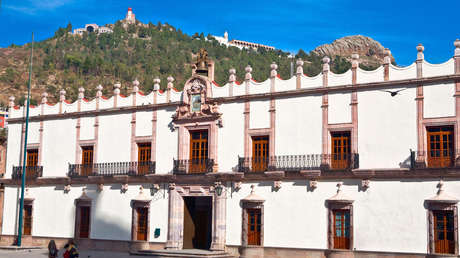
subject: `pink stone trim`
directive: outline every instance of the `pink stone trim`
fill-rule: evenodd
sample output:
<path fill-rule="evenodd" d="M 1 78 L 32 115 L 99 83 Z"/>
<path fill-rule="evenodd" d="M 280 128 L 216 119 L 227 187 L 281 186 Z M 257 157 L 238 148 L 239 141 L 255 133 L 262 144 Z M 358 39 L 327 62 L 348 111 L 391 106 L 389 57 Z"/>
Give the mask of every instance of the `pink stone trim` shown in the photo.
<path fill-rule="evenodd" d="M 329 154 L 329 142 L 328 123 L 329 125 L 328 118 L 328 93 L 326 92 L 327 93 L 323 93 L 322 100 L 322 107 L 321 105 L 322 111 L 322 154 Z M 323 83 L 322 87 L 327 87 L 328 85 L 328 70 L 324 69 L 323 70 Z"/>
<path fill-rule="evenodd" d="M 357 91 L 353 90 L 351 94 L 351 116 L 352 120 L 351 122 L 352 126 L 351 135 L 351 149 L 352 153 L 358 153 L 358 98 Z M 352 84 L 354 88 L 357 83 L 357 69 L 359 65 L 356 59 L 356 63 L 353 65 L 352 70 Z"/>
<path fill-rule="evenodd" d="M 151 161 L 156 161 L 156 145 L 157 127 L 157 109 L 154 109 L 152 113 L 152 128 L 151 147 Z M 154 91 L 153 98 L 153 103 L 156 104 L 157 104 L 157 96 L 158 92 L 156 91 Z"/>
<path fill-rule="evenodd" d="M 134 112 L 132 113 L 131 126 L 131 149 L 130 158 L 132 162 L 137 161 L 137 145 L 135 141 L 136 137 L 136 112 Z M 136 92 L 133 92 L 133 100 L 132 105 L 135 106 L 136 106 Z"/>
<path fill-rule="evenodd" d="M 425 136 L 426 128 L 424 124 L 423 125 L 424 119 L 424 101 L 423 84 L 419 83 L 421 84 L 417 84 L 416 91 L 416 112 L 417 118 L 416 116 L 417 130 L 417 150 L 422 153 L 425 153 L 426 147 L 426 141 Z M 418 53 L 416 63 L 416 78 L 422 78 L 423 76 L 422 67 L 423 69 L 423 52 L 419 51 L 419 47 L 417 47 Z M 424 158 L 420 155 L 416 155 L 417 161 L 420 162 L 424 162 Z"/>

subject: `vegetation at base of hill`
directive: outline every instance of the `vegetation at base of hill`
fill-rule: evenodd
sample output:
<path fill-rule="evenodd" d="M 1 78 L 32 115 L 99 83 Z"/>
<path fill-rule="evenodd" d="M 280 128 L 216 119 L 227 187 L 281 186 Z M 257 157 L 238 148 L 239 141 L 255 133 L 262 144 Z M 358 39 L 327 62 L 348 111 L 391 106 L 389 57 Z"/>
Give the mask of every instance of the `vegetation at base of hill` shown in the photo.
<path fill-rule="evenodd" d="M 67 92 L 67 98 L 74 101 L 78 94 L 78 87 L 85 87 L 85 96 L 91 97 L 95 96 L 96 86 L 100 84 L 104 87 L 104 94 L 111 96 L 114 82 L 121 82 L 122 86 L 121 90 L 122 94 L 127 94 L 132 86 L 132 81 L 136 79 L 140 82 L 140 89 L 145 92 L 153 90 L 153 79 L 157 77 L 161 78 L 161 89 L 166 88 L 167 77 L 172 75 L 175 79 L 174 84 L 177 89 L 181 90 L 186 80 L 191 74 L 191 66 L 200 48 L 205 48 L 208 52 L 208 57 L 215 61 L 215 81 L 222 86 L 227 82 L 229 68 L 235 68 L 237 72 L 237 77 L 239 81 L 243 80 L 246 66 L 251 65 L 253 69 L 253 78 L 257 81 L 266 80 L 269 76 L 271 62 L 278 63 L 278 72 L 283 79 L 289 78 L 291 71 L 291 62 L 294 62 L 293 70 L 295 74 L 295 60 L 289 57 L 289 53 L 280 50 L 250 49 L 241 50 L 235 47 L 228 47 L 221 45 L 209 34 L 206 38 L 203 33 L 190 36 L 167 24 L 133 24 L 126 26 L 120 20 L 112 26 L 113 33 L 98 34 L 85 32 L 82 36 L 71 35 L 72 25 L 57 30 L 52 38 L 34 44 L 34 55 L 33 78 L 35 91 L 33 97 L 35 104 L 40 97 L 39 92 L 47 91 L 50 95 L 49 100 L 58 100 L 59 89 L 64 88 Z M 24 95 L 27 83 L 27 70 L 28 58 L 24 58 L 20 67 L 8 67 L 0 76 L 0 84 L 12 89 L 18 103 L 24 104 Z M 310 76 L 314 76 L 321 72 L 322 67 L 321 56 L 300 50 L 295 57 L 304 59 L 304 73 Z M 334 56 L 331 61 L 331 70 L 335 73 L 343 73 L 351 67 L 351 63 L 341 56 Z M 12 51 L 21 50 L 25 53 L 30 49 L 30 43 L 23 46 L 13 45 L 9 47 Z M 364 67 L 368 69 L 375 69 L 375 67 Z"/>

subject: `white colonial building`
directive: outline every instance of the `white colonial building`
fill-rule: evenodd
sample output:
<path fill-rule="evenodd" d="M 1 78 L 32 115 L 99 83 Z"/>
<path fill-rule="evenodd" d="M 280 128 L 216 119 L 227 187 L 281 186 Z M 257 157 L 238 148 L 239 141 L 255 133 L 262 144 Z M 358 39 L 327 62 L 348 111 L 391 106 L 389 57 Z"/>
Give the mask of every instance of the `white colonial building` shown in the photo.
<path fill-rule="evenodd" d="M 24 242 L 35 245 L 46 245 L 51 238 L 61 242 L 74 237 L 82 248 L 121 250 L 159 255 L 163 252 L 185 252 L 191 248 L 213 250 L 216 258 L 229 255 L 250 257 L 378 257 L 382 256 L 423 257 L 430 255 L 459 255 L 457 202 L 460 198 L 460 40 L 456 40 L 454 57 L 441 64 L 432 64 L 424 60 L 423 46 L 419 45 L 416 63 L 406 67 L 392 66 L 388 50 L 384 65 L 373 71 L 359 69 L 357 55 L 353 55 L 352 69 L 342 74 L 333 74 L 329 68 L 329 58 L 325 57 L 322 74 L 310 78 L 303 74 L 303 61 L 298 59 L 295 77 L 284 80 L 277 75 L 277 64 L 272 64 L 269 79 L 255 83 L 248 65 L 244 81 L 238 82 L 232 68 L 227 85 L 219 86 L 214 81 L 214 65 L 202 50 L 191 78 L 185 83 L 183 92 L 175 91 L 173 78 L 169 76 L 166 91 L 160 91 L 160 80 L 155 80 L 154 90 L 147 95 L 139 91 L 139 82 L 134 81 L 131 95 L 120 95 L 120 84 L 115 84 L 113 97 L 103 97 L 101 85 L 94 99 L 86 98 L 82 87 L 77 102 L 68 102 L 62 89 L 59 103 L 49 104 L 44 93 L 41 105 L 31 109 L 27 152 Z M 16 107 L 11 97 L 8 127 L 7 169 L 0 192 L 1 244 L 13 244 L 17 234 L 19 190 L 25 133 L 24 107 Z"/>

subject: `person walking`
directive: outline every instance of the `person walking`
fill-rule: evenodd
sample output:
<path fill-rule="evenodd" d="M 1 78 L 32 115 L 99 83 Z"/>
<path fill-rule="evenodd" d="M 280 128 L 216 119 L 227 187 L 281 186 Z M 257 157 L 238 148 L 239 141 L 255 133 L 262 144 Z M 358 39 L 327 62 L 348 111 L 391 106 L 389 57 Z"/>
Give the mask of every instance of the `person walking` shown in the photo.
<path fill-rule="evenodd" d="M 79 253 L 78 252 L 77 247 L 73 240 L 69 240 L 69 242 L 64 246 L 65 250 L 65 252 L 63 256 L 65 258 L 77 258 L 79 257 Z"/>
<path fill-rule="evenodd" d="M 54 240 L 50 240 L 49 244 L 48 245 L 49 254 L 49 258 L 56 258 L 58 254 L 58 250 L 57 248 Z"/>

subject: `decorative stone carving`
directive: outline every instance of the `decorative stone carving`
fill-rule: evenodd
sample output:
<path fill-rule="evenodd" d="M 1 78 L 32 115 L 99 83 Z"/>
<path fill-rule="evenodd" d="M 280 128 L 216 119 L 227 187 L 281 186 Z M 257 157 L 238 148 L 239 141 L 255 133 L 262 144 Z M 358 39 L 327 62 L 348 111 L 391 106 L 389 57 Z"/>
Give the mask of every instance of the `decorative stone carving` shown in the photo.
<path fill-rule="evenodd" d="M 218 119 L 221 115 L 218 104 L 216 102 L 212 103 L 207 103 L 208 94 L 207 90 L 210 82 L 203 77 L 198 75 L 195 75 L 190 79 L 186 82 L 183 93 L 182 98 L 182 103 L 177 107 L 176 112 L 173 116 L 173 121 L 185 119 L 206 118 L 210 117 L 213 118 Z"/>
<path fill-rule="evenodd" d="M 65 194 L 69 193 L 71 189 L 71 185 L 70 184 L 66 184 L 64 187 L 64 192 Z"/>
<path fill-rule="evenodd" d="M 351 64 L 352 62 L 352 68 L 358 68 L 359 62 L 359 55 L 355 53 L 351 55 L 352 60 Z"/>
<path fill-rule="evenodd" d="M 151 192 L 152 197 L 155 193 L 156 193 L 160 191 L 160 189 L 161 189 L 159 184 L 153 184 L 150 190 Z"/>
<path fill-rule="evenodd" d="M 422 44 L 418 44 L 416 48 L 418 52 L 417 55 L 417 61 L 423 60 L 424 59 L 424 55 L 423 50 L 424 52 L 424 46 Z"/>
<path fill-rule="evenodd" d="M 387 48 L 385 48 L 384 51 L 384 64 L 390 64 L 391 62 L 391 51 Z"/>
<path fill-rule="evenodd" d="M 229 69 L 229 82 L 232 83 L 236 81 L 236 70 L 234 68 L 230 68 L 232 69 Z"/>
<path fill-rule="evenodd" d="M 233 184 L 233 188 L 235 192 L 238 192 L 242 187 L 242 182 L 240 181 L 238 182 L 234 182 Z"/>
<path fill-rule="evenodd" d="M 104 188 L 104 184 L 103 183 L 99 183 L 97 186 L 97 190 L 100 192 L 102 192 Z"/>
<path fill-rule="evenodd" d="M 133 86 L 132 93 L 134 93 L 134 94 L 138 92 L 139 90 L 139 84 L 140 84 L 138 80 L 137 81 L 137 77 L 133 82 Z"/>
<path fill-rule="evenodd" d="M 43 104 L 47 103 L 47 99 L 48 93 L 47 92 L 43 92 L 42 94 L 42 98 L 41 103 Z"/>
<path fill-rule="evenodd" d="M 277 70 L 278 66 L 275 62 L 271 62 L 273 63 L 270 66 L 271 70 L 270 72 L 270 76 L 271 78 L 275 78 L 277 75 Z"/>
<path fill-rule="evenodd" d="M 303 73 L 303 68 L 304 62 L 303 60 L 299 58 L 296 62 L 296 66 L 297 66 L 296 70 L 296 74 L 298 75 L 302 75 Z"/>
<path fill-rule="evenodd" d="M 98 98 L 102 97 L 102 92 L 103 88 L 102 85 L 98 85 L 96 88 L 97 92 L 96 93 L 96 97 Z"/>
<path fill-rule="evenodd" d="M 245 76 L 245 80 L 248 81 L 252 79 L 252 73 L 251 75 L 252 69 L 252 68 L 249 64 L 248 67 L 247 65 L 245 69 L 246 73 Z"/>
<path fill-rule="evenodd" d="M 168 186 L 169 190 L 175 190 L 176 186 L 176 184 L 174 183 L 170 183 Z"/>
<path fill-rule="evenodd" d="M 312 191 L 316 189 L 317 188 L 317 184 L 318 184 L 317 180 L 310 180 L 309 183 L 309 185 Z"/>
<path fill-rule="evenodd" d="M 454 43 L 455 48 L 454 55 L 456 57 L 460 56 L 460 39 L 456 39 Z"/>
<path fill-rule="evenodd" d="M 79 91 L 78 98 L 79 99 L 83 99 L 84 98 L 84 94 L 85 90 L 83 87 L 81 87 L 77 90 Z"/>
<path fill-rule="evenodd" d="M 10 108 L 14 107 L 14 103 L 15 97 L 14 96 L 10 96 L 9 99 L 9 107 L 12 107 Z"/>
<path fill-rule="evenodd" d="M 158 77 L 154 79 L 153 82 L 154 83 L 153 87 L 153 91 L 158 91 L 160 88 L 160 83 L 161 81 Z"/>
<path fill-rule="evenodd" d="M 369 189 L 370 185 L 370 180 L 368 179 L 363 179 L 361 182 L 361 187 L 363 191 L 367 191 L 365 190 Z"/>
<path fill-rule="evenodd" d="M 279 191 L 277 190 L 281 189 L 282 185 L 282 181 L 274 181 L 274 185 L 273 187 L 274 191 Z"/>
<path fill-rule="evenodd" d="M 121 185 L 121 191 L 120 189 L 121 193 L 126 193 L 128 190 L 128 185 L 129 184 L 125 183 Z"/>
<path fill-rule="evenodd" d="M 119 95 L 120 93 L 121 84 L 119 83 L 115 83 L 114 86 L 114 95 Z"/>
<path fill-rule="evenodd" d="M 66 95 L 66 91 L 63 89 L 61 89 L 59 93 L 60 93 L 60 101 L 63 102 L 66 100 L 66 96 L 64 95 Z"/>
<path fill-rule="evenodd" d="M 330 67 L 329 66 L 330 58 L 326 56 L 322 59 L 323 63 L 323 72 L 328 72 Z"/>

